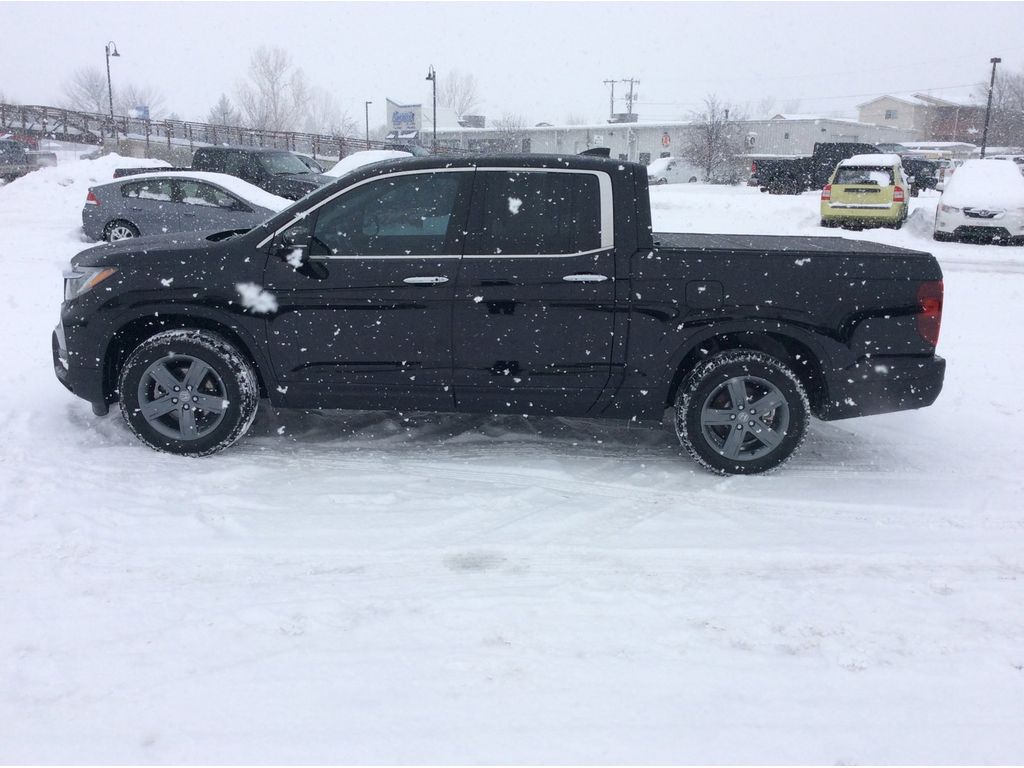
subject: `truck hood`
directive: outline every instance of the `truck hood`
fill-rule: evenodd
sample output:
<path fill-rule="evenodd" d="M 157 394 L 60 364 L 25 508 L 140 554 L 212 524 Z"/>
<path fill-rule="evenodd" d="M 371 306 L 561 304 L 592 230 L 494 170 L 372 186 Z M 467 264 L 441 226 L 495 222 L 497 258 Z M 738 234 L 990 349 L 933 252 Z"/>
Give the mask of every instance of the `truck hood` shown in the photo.
<path fill-rule="evenodd" d="M 157 235 L 101 244 L 82 251 L 72 258 L 71 265 L 86 267 L 107 266 L 128 267 L 138 259 L 144 259 L 150 263 L 160 258 L 169 256 L 182 260 L 199 257 L 215 260 L 219 251 L 224 248 L 224 241 L 216 242 L 208 239 L 208 233 L 178 233 L 168 235 Z"/>

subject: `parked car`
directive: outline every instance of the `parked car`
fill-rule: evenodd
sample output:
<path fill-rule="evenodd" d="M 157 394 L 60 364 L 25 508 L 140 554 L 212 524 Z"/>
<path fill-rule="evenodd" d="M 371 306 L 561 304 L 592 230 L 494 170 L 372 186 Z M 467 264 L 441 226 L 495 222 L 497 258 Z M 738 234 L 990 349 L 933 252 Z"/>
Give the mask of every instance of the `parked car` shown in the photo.
<path fill-rule="evenodd" d="M 861 143 L 829 142 L 815 143 L 812 156 L 757 158 L 752 162 L 751 172 L 762 192 L 774 194 L 798 194 L 813 189 L 821 189 L 832 175 L 840 161 L 856 155 L 877 153 L 878 151 L 873 145 Z"/>
<path fill-rule="evenodd" d="M 1011 160 L 979 160 L 967 160 L 945 184 L 936 209 L 934 236 L 935 240 L 946 241 L 963 239 L 977 242 L 1010 244 L 1024 242 L 1024 177 L 1019 166 Z"/>
<path fill-rule="evenodd" d="M 330 177 L 337 178 L 370 164 L 413 156 L 408 152 L 396 150 L 367 150 L 352 153 L 343 158 L 325 173 Z"/>
<path fill-rule="evenodd" d="M 12 181 L 37 169 L 38 167 L 29 156 L 27 147 L 20 142 L 12 139 L 0 139 L 0 180 Z"/>
<path fill-rule="evenodd" d="M 650 184 L 689 183 L 695 183 L 699 181 L 701 174 L 700 170 L 682 158 L 669 157 L 654 159 L 647 167 L 648 180 Z"/>
<path fill-rule="evenodd" d="M 323 174 L 325 171 L 325 167 L 317 160 L 310 156 L 298 153 L 293 153 L 312 173 L 319 174 Z"/>
<path fill-rule="evenodd" d="M 296 200 L 332 180 L 330 177 L 314 172 L 295 154 L 285 150 L 267 148 L 218 146 L 197 148 L 193 154 L 191 168 L 121 168 L 114 171 L 115 178 L 143 173 L 160 172 L 169 170 L 220 173 L 237 177 L 274 195 L 291 200 Z"/>
<path fill-rule="evenodd" d="M 908 191 L 912 180 L 905 173 L 899 156 L 894 154 L 868 154 L 854 156 L 840 162 L 828 183 L 821 192 L 820 210 L 822 226 L 856 226 L 860 227 L 881 226 L 900 228 L 907 218 L 909 210 Z"/>
<path fill-rule="evenodd" d="M 599 417 L 660 422 L 666 408 L 674 408 L 677 436 L 693 458 L 719 473 L 756 473 L 778 466 L 798 448 L 812 414 L 827 420 L 915 408 L 932 404 L 941 388 L 946 363 L 935 355 L 942 310 L 942 272 L 931 254 L 850 239 L 652 233 L 646 167 L 598 157 L 519 156 L 411 158 L 370 165 L 343 176 L 245 234 L 215 241 L 122 242 L 90 248 L 74 257 L 52 346 L 56 377 L 102 415 L 115 400 L 133 433 L 155 449 L 197 457 L 224 449 L 247 432 L 262 397 L 277 407 L 426 410 Z"/>
<path fill-rule="evenodd" d="M 166 172 L 125 177 L 110 183 L 90 187 L 82 212 L 83 228 L 87 237 L 94 240 L 116 241 L 149 235 L 191 232 L 211 232 L 252 228 L 288 205 L 289 201 L 270 194 L 235 177 L 222 174 L 190 172 Z"/>

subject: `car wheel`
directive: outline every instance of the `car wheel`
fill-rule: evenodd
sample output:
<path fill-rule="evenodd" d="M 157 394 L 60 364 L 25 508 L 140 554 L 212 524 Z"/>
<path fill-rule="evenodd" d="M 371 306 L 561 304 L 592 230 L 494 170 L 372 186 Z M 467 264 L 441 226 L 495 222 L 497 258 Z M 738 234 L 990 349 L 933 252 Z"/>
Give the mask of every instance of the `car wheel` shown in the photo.
<path fill-rule="evenodd" d="M 117 220 L 108 223 L 104 229 L 103 237 L 106 241 L 110 242 L 139 237 L 140 235 L 139 229 L 129 222 L 121 220 Z"/>
<path fill-rule="evenodd" d="M 678 438 L 693 459 L 711 471 L 721 474 L 756 474 L 776 468 L 790 458 L 804 439 L 810 412 L 809 402 L 804 387 L 794 372 L 780 360 L 766 353 L 747 351 L 719 353 L 700 364 L 680 387 L 675 401 L 675 425 Z"/>
<path fill-rule="evenodd" d="M 697 177 L 693 176 L 689 178 L 688 183 L 697 183 L 698 181 Z"/>
<path fill-rule="evenodd" d="M 127 359 L 119 378 L 120 407 L 127 425 L 139 439 L 154 449 L 187 456 L 205 456 L 227 448 L 246 433 L 256 415 L 259 398 L 258 382 L 252 366 L 236 348 L 216 333 L 196 329 L 163 331 L 140 344 Z"/>

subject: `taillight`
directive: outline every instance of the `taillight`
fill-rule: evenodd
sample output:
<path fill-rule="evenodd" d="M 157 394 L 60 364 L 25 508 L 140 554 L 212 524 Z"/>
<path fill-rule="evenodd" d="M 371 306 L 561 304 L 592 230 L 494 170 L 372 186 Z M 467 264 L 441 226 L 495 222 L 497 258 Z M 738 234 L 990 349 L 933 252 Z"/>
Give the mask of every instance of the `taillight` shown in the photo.
<path fill-rule="evenodd" d="M 916 315 L 917 327 L 920 336 L 933 347 L 937 346 L 939 336 L 943 303 L 943 280 L 922 282 L 917 291 L 918 311 Z"/>
<path fill-rule="evenodd" d="M 893 190 L 893 197 L 892 195 L 893 202 L 905 202 L 905 193 L 903 187 L 896 186 Z"/>
<path fill-rule="evenodd" d="M 830 201 L 831 197 L 832 184 L 826 184 L 823 189 L 821 193 L 821 201 Z"/>
<path fill-rule="evenodd" d="M 757 165 L 756 161 L 752 161 L 751 166 L 751 173 L 756 175 L 757 171 Z"/>
<path fill-rule="evenodd" d="M 86 204 L 89 205 L 99 205 L 99 201 L 92 190 L 90 189 L 87 195 Z"/>

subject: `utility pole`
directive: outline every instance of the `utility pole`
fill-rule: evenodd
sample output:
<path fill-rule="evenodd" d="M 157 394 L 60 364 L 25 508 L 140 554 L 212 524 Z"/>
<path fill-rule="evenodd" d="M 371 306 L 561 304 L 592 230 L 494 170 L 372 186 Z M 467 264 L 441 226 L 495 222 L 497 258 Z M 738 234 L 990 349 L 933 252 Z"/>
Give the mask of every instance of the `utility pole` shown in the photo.
<path fill-rule="evenodd" d="M 996 70 L 996 65 L 1001 62 L 1001 58 L 997 57 L 992 57 L 990 61 L 992 68 L 991 78 L 988 93 L 981 149 L 981 159 L 985 158 L 990 117 Z"/>
<path fill-rule="evenodd" d="M 116 140 L 117 136 L 112 97 L 112 86 L 110 64 L 110 57 L 120 57 L 116 45 L 113 41 L 109 41 L 105 46 L 106 66 L 108 85 L 108 91 L 111 126 L 112 137 Z"/>
<path fill-rule="evenodd" d="M 432 148 L 432 153 L 437 154 L 437 118 L 436 109 L 437 105 L 436 90 L 436 71 L 433 65 L 430 65 L 425 79 L 432 82 L 433 100 L 433 109 L 432 113 L 433 121 Z"/>
<path fill-rule="evenodd" d="M 633 114 L 633 105 L 635 97 L 634 92 L 634 86 L 639 85 L 640 81 L 638 79 L 631 78 L 627 79 L 623 79 L 621 82 L 629 84 L 629 92 L 626 97 L 627 105 L 627 114 Z"/>
<path fill-rule="evenodd" d="M 610 86 L 609 118 L 611 120 L 614 115 L 614 89 L 616 81 L 614 80 L 604 80 L 603 83 Z"/>
<path fill-rule="evenodd" d="M 366 147 L 368 151 L 370 147 L 369 130 L 368 107 L 374 102 L 370 101 L 364 101 L 365 117 L 365 125 Z"/>

